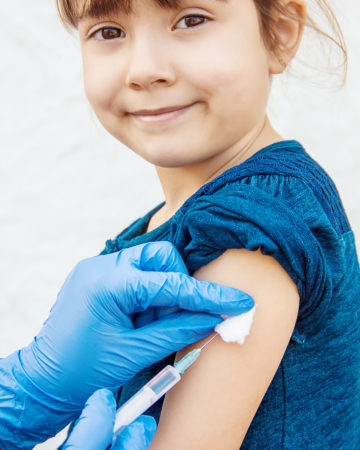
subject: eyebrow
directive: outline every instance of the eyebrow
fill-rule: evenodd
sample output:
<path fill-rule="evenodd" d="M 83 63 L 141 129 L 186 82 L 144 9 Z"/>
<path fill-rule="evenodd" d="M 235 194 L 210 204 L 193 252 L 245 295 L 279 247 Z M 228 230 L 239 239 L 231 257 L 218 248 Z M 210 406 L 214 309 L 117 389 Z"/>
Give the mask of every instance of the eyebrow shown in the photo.
<path fill-rule="evenodd" d="M 85 2 L 81 12 L 80 13 L 77 18 L 78 22 L 84 20 L 89 19 L 100 18 L 116 12 L 120 12 L 129 15 L 132 13 L 132 0 L 120 0 L 122 1 L 111 0 L 99 2 L 100 1 L 93 1 L 89 0 L 91 1 Z M 178 8 L 185 0 L 152 0 L 164 9 L 169 9 L 169 10 Z M 229 0 L 210 0 L 213 2 L 218 2 L 225 3 Z"/>
<path fill-rule="evenodd" d="M 93 1 L 85 1 L 82 7 L 82 9 L 78 15 L 78 21 L 90 18 L 98 18 L 117 12 L 122 12 L 126 14 L 131 14 L 131 0 L 122 0 L 118 2 L 114 1 Z"/>

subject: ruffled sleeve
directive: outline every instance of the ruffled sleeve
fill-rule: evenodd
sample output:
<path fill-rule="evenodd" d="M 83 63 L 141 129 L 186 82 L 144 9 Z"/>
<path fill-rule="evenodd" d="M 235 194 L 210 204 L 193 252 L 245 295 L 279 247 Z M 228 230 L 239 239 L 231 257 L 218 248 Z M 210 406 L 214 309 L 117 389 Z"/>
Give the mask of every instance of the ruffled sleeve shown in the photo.
<path fill-rule="evenodd" d="M 250 178 L 227 184 L 216 191 L 199 196 L 183 213 L 181 219 L 173 229 L 172 240 L 180 252 L 191 274 L 218 257 L 228 249 L 238 249 L 245 248 L 253 252 L 260 248 L 262 253 L 274 257 L 286 271 L 297 286 L 300 297 L 300 305 L 298 318 L 292 339 L 299 343 L 303 343 L 308 335 L 316 332 L 316 328 L 324 316 L 331 300 L 334 287 L 341 278 L 345 269 L 344 252 L 341 241 L 318 199 L 304 182 L 296 178 L 270 175 Z"/>

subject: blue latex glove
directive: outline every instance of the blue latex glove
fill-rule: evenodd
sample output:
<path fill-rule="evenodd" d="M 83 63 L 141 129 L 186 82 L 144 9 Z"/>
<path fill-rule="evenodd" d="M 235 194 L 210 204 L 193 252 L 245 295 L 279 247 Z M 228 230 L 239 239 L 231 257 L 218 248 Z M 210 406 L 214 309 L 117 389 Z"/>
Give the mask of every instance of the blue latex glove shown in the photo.
<path fill-rule="evenodd" d="M 95 392 L 88 400 L 69 438 L 63 446 L 62 450 L 106 450 L 112 442 L 116 410 L 116 403 L 113 394 L 104 388 Z M 150 416 L 141 416 L 122 431 L 117 437 L 111 448 L 113 450 L 145 450 L 149 447 L 154 435 L 156 431 L 156 422 L 154 418 Z"/>
<path fill-rule="evenodd" d="M 245 294 L 232 288 L 197 280 L 188 276 L 184 263 L 175 248 L 168 242 L 157 242 L 134 247 L 108 255 L 101 255 L 81 261 L 69 275 L 59 293 L 58 298 L 40 332 L 29 346 L 0 361 L 0 448 L 5 449 L 11 444 L 21 448 L 28 448 L 54 435 L 79 414 L 85 402 L 94 391 L 100 388 L 116 389 L 142 369 L 180 349 L 208 335 L 221 318 L 212 314 L 239 314 L 253 308 L 253 300 Z M 139 328 L 133 313 L 142 312 L 151 306 L 177 306 L 191 311 L 177 311 Z"/>

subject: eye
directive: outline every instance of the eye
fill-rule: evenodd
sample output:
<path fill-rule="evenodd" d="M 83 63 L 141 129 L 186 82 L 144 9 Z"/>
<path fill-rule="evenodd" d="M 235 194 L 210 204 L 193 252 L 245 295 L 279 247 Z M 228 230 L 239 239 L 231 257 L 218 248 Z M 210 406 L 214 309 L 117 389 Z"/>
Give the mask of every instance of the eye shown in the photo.
<path fill-rule="evenodd" d="M 90 38 L 95 38 L 95 39 L 104 41 L 105 40 L 112 40 L 120 38 L 125 36 L 124 32 L 120 29 L 112 27 L 104 27 L 100 29 L 91 34 Z"/>
<path fill-rule="evenodd" d="M 200 15 L 188 15 L 181 19 L 177 24 L 177 28 L 181 28 L 183 29 L 196 27 L 205 23 L 209 20 L 207 17 Z M 183 24 L 180 27 L 179 24 Z"/>

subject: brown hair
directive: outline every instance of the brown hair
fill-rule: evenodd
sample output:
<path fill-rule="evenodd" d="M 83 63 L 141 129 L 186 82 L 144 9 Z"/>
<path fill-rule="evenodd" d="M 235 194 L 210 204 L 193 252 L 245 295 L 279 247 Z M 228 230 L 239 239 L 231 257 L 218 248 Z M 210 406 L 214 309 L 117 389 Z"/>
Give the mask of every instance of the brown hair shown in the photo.
<path fill-rule="evenodd" d="M 329 28 L 329 32 L 323 30 L 309 14 L 303 22 L 297 16 L 292 17 L 284 6 L 282 0 L 254 0 L 255 5 L 259 15 L 262 35 L 266 46 L 276 54 L 278 48 L 280 43 L 276 32 L 274 12 L 291 18 L 310 28 L 329 40 L 339 49 L 343 57 L 343 62 L 339 65 L 343 67 L 344 73 L 343 82 L 346 78 L 348 65 L 348 56 L 344 37 L 338 21 L 327 0 L 314 0 L 314 4 L 322 14 Z M 57 7 L 60 17 L 65 25 L 76 28 L 81 17 L 85 14 L 95 16 L 107 15 L 119 10 L 127 13 L 131 12 L 132 0 L 84 0 L 80 8 L 76 0 L 56 0 Z M 178 6 L 179 0 L 155 0 L 158 5 L 164 8 L 174 8 Z"/>
<path fill-rule="evenodd" d="M 280 43 L 276 32 L 274 12 L 286 16 L 295 20 L 308 27 L 330 41 L 342 53 L 342 62 L 337 67 L 343 67 L 343 83 L 345 82 L 348 69 L 348 55 L 345 41 L 341 27 L 336 17 L 327 0 L 313 0 L 313 6 L 317 8 L 318 15 L 323 17 L 324 22 L 329 28 L 328 32 L 321 28 L 313 18 L 311 14 L 307 14 L 307 18 L 303 21 L 296 16 L 292 17 L 291 13 L 289 13 L 283 5 L 282 0 L 254 0 L 260 18 L 262 35 L 265 43 L 269 49 L 275 53 L 275 55 Z"/>

